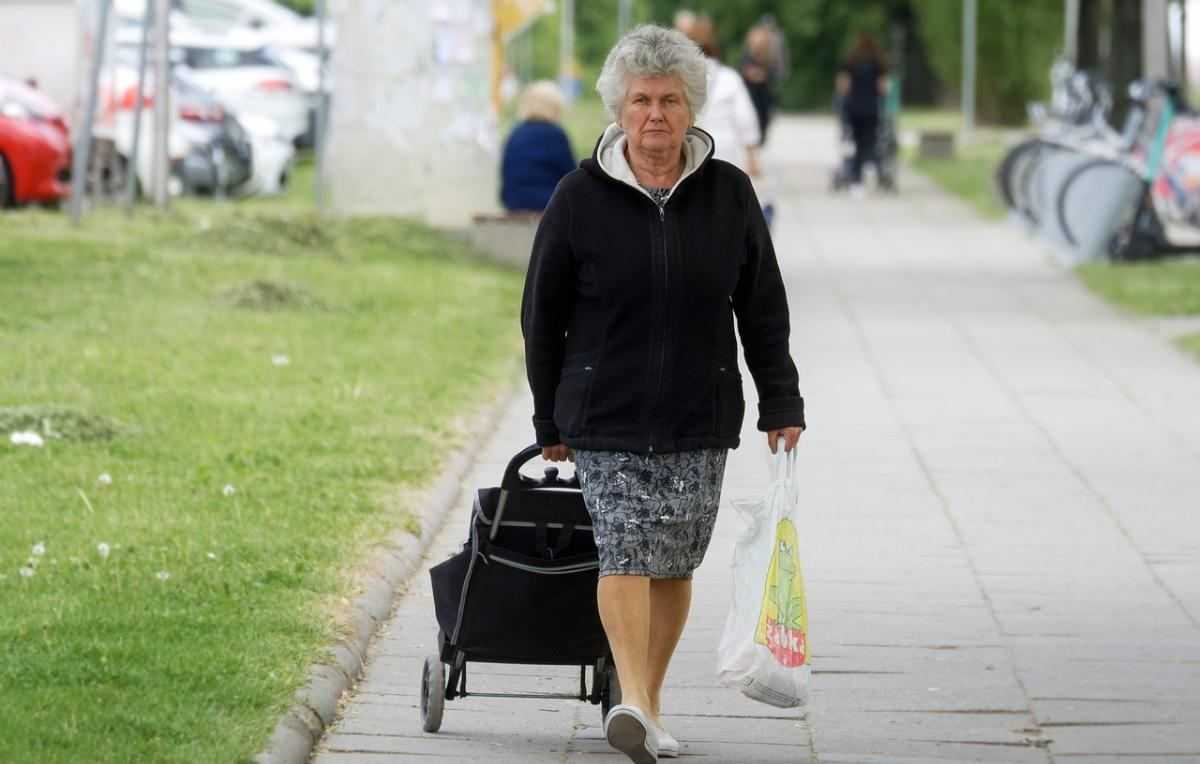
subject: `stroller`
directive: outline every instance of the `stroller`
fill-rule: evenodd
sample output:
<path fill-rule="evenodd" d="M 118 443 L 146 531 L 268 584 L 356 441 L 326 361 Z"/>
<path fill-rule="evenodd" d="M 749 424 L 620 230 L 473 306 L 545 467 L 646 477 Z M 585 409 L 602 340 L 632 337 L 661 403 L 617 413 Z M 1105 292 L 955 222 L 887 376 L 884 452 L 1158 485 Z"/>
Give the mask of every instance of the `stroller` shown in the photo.
<path fill-rule="evenodd" d="M 435 733 L 441 726 L 445 702 L 470 696 L 578 699 L 601 705 L 602 714 L 621 702 L 619 682 L 598 611 L 596 595 L 599 563 L 593 532 L 577 478 L 561 479 L 555 466 L 546 467 L 540 480 L 521 474 L 521 467 L 542 453 L 536 444 L 517 453 L 508 464 L 500 486 L 478 489 L 474 500 L 468 539 L 460 552 L 430 570 L 438 629 L 439 654 L 426 657 L 421 682 L 420 708 L 423 730 Z M 572 694 L 468 693 L 467 662 L 580 666 L 579 692 Z M 593 671 L 590 691 L 587 676 L 589 667 Z"/>
<path fill-rule="evenodd" d="M 875 163 L 877 171 L 877 182 L 880 189 L 894 192 L 898 190 L 897 183 L 899 148 L 897 125 L 900 103 L 900 89 L 899 80 L 895 80 L 880 104 L 878 128 L 876 132 Z M 839 161 L 832 174 L 831 191 L 844 191 L 851 185 L 853 174 L 854 143 L 850 126 L 839 98 L 835 98 L 835 111 L 839 116 L 839 134 L 838 143 Z"/>

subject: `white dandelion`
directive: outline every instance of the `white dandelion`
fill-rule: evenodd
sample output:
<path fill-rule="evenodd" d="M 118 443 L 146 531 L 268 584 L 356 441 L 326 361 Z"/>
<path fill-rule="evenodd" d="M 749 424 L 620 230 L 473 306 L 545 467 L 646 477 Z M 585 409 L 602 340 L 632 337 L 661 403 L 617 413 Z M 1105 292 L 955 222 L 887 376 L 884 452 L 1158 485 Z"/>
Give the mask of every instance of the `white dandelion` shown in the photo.
<path fill-rule="evenodd" d="M 161 581 L 165 581 L 169 579 L 171 575 L 168 571 L 162 570 L 164 571 L 160 571 L 156 574 L 156 578 Z"/>
<path fill-rule="evenodd" d="M 223 495 L 228 496 L 232 496 L 236 491 L 235 487 L 231 484 L 226 484 L 222 490 Z"/>
<path fill-rule="evenodd" d="M 111 549 L 109 544 L 104 542 L 97 543 L 97 551 L 99 555 L 102 559 L 108 559 Z"/>
<path fill-rule="evenodd" d="M 35 573 L 35 569 L 28 566 L 26 566 L 19 569 L 19 573 L 21 577 L 26 578 L 32 577 Z"/>
<path fill-rule="evenodd" d="M 208 552 L 206 556 L 208 560 L 215 560 L 217 559 L 217 555 L 213 552 Z"/>
<path fill-rule="evenodd" d="M 111 475 L 108 473 L 102 473 L 98 476 L 97 481 L 102 485 L 111 485 L 113 481 Z"/>
<path fill-rule="evenodd" d="M 39 433 L 32 431 L 17 431 L 10 434 L 10 442 L 15 445 L 26 445 L 36 447 L 40 447 L 44 446 L 44 440 Z"/>
<path fill-rule="evenodd" d="M 37 542 L 33 547 L 31 553 L 35 557 L 39 557 L 45 554 L 46 550 L 44 542 Z"/>
<path fill-rule="evenodd" d="M 288 356 L 283 354 L 276 354 L 272 356 L 272 361 L 273 365 L 278 366 L 285 366 L 290 364 L 290 360 Z"/>

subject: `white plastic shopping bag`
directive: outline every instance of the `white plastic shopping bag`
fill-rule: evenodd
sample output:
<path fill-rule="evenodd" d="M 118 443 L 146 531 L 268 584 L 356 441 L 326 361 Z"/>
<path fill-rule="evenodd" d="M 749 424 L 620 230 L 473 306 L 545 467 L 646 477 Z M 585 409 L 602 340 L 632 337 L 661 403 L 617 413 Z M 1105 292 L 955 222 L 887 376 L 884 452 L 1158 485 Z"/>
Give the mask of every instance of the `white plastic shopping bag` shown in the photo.
<path fill-rule="evenodd" d="M 810 676 L 807 607 L 800 565 L 797 528 L 798 498 L 796 447 L 785 454 L 781 443 L 771 471 L 771 480 L 762 499 L 733 501 L 748 526 L 736 542 L 733 565 L 733 598 L 718 650 L 718 672 L 721 683 L 738 689 L 752 699 L 786 709 L 805 704 Z"/>

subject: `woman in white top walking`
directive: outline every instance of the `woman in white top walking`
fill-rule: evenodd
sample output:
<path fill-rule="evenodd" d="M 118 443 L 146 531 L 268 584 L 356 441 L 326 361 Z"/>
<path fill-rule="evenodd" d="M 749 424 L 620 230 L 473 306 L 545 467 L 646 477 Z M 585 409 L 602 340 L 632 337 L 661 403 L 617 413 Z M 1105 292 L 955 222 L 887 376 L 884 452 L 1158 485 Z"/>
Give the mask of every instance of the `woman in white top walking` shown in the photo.
<path fill-rule="evenodd" d="M 716 158 L 732 163 L 757 182 L 761 175 L 759 152 L 761 132 L 753 102 L 740 73 L 720 61 L 714 26 L 708 17 L 699 17 L 687 28 L 687 34 L 701 49 L 706 57 L 708 69 L 708 101 L 697 119 L 697 125 L 714 137 Z"/>

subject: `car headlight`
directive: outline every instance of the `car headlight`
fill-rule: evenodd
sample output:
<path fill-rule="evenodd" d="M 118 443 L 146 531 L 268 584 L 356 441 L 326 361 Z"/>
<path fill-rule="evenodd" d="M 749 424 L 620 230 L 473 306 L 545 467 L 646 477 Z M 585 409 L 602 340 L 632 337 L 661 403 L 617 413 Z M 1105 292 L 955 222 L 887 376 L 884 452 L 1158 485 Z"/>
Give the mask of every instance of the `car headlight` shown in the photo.
<path fill-rule="evenodd" d="M 16 101 L 5 101 L 0 103 L 0 115 L 15 120 L 32 120 L 35 116 L 26 106 Z"/>

